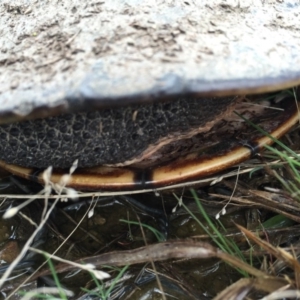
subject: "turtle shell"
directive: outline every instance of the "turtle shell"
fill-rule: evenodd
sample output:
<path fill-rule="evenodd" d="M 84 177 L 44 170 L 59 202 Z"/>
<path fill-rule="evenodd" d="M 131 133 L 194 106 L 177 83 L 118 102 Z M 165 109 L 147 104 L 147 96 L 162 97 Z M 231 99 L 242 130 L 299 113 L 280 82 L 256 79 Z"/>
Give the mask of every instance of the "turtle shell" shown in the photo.
<path fill-rule="evenodd" d="M 22 120 L 40 118 L 68 113 L 98 110 L 166 101 L 176 102 L 180 97 L 196 97 L 201 101 L 209 96 L 229 96 L 269 92 L 295 86 L 300 83 L 300 35 L 299 26 L 300 4 L 296 1 L 219 1 L 210 0 L 192 1 L 151 1 L 121 0 L 93 1 L 78 3 L 71 0 L 57 1 L 12 1 L 4 0 L 0 6 L 0 124 L 11 123 Z M 177 160 L 175 165 L 164 165 L 145 171 L 136 171 L 131 169 L 103 168 L 83 170 L 73 175 L 70 185 L 85 189 L 133 189 L 139 181 L 142 187 L 157 187 L 215 173 L 235 163 L 239 163 L 253 154 L 251 149 L 243 146 L 231 146 L 220 155 L 207 158 L 191 157 L 183 162 Z M 298 115 L 292 106 L 285 116 L 278 116 L 278 124 L 268 131 L 278 138 L 296 122 Z M 16 174 L 40 180 L 39 171 L 13 166 L 0 162 L 7 169 Z M 271 139 L 263 137 L 251 138 L 256 148 L 271 143 Z M 57 182 L 62 174 L 58 172 L 51 178 Z M 236 152 L 232 157 L 226 154 L 234 148 Z M 212 106 L 219 106 L 221 102 L 216 98 Z M 93 175 L 96 181 L 90 180 Z"/>
<path fill-rule="evenodd" d="M 298 1 L 263 1 L 259 0 L 245 1 L 197 0 L 177 1 L 93 0 L 81 3 L 70 0 L 58 1 L 19 1 L 2 0 L 0 6 L 0 109 L 1 123 L 27 118 L 31 118 L 85 110 L 176 98 L 181 95 L 225 95 L 257 93 L 285 88 L 297 85 L 300 81 L 300 16 L 300 5 Z"/>

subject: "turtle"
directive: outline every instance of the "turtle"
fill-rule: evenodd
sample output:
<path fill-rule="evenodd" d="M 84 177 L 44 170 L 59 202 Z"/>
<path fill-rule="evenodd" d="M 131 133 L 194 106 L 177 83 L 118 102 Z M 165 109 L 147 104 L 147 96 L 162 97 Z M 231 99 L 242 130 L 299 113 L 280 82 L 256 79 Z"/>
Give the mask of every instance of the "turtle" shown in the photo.
<path fill-rule="evenodd" d="M 51 179 L 55 183 L 76 163 L 76 170 L 67 184 L 71 187 L 88 190 L 126 190 L 164 187 L 212 175 L 247 159 L 273 140 L 270 136 L 259 133 L 245 122 L 237 122 L 233 112 L 237 109 L 244 117 L 260 124 L 264 130 L 276 138 L 280 137 L 296 123 L 299 118 L 294 98 L 299 94 L 297 86 L 300 82 L 300 41 L 299 24 L 300 4 L 292 1 L 249 1 L 245 2 L 213 0 L 191 1 L 154 1 L 113 0 L 78 3 L 71 0 L 57 1 L 4 1 L 0 5 L 0 166 L 11 173 L 42 182 L 42 173 L 49 165 L 54 168 Z M 268 104 L 277 105 L 281 110 L 249 106 L 256 99 L 269 99 Z M 287 91 L 270 98 L 273 92 L 293 88 L 293 98 Z M 233 120 L 241 125 L 237 132 L 232 129 Z M 209 140 L 204 148 L 204 137 Z"/>

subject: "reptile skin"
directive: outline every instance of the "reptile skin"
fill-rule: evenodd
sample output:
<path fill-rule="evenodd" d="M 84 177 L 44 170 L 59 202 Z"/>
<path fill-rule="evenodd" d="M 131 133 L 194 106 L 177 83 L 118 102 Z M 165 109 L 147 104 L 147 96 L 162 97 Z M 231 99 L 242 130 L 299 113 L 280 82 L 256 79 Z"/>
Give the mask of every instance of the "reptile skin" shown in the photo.
<path fill-rule="evenodd" d="M 228 107 L 235 101 L 231 98 L 205 99 L 190 98 L 169 102 L 126 107 L 73 114 L 67 114 L 49 118 L 4 125 L 0 126 L 0 158 L 8 163 L 30 167 L 44 168 L 50 166 L 61 168 L 67 168 L 71 166 L 75 159 L 79 159 L 79 167 L 88 167 L 98 165 L 123 163 L 140 155 L 151 145 L 156 145 L 164 137 L 177 138 L 182 137 L 193 129 L 202 127 L 224 113 Z"/>

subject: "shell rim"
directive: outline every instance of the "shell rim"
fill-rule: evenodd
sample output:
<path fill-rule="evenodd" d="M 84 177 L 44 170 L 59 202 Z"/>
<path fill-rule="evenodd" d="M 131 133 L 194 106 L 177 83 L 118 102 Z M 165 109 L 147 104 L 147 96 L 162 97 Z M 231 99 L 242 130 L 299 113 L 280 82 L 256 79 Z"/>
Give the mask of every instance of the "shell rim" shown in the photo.
<path fill-rule="evenodd" d="M 57 104 L 50 107 L 44 104 L 32 108 L 26 115 L 20 114 L 18 110 L 8 109 L 0 111 L 0 124 L 11 123 L 24 120 L 49 117 L 65 113 L 72 113 L 118 107 L 130 105 L 142 105 L 148 103 L 152 103 L 164 101 L 171 101 L 180 97 L 220 97 L 259 94 L 279 91 L 285 89 L 291 88 L 300 85 L 300 71 L 287 76 L 283 76 L 275 78 L 253 79 L 208 82 L 199 80 L 195 80 L 186 85 L 179 78 L 171 80 L 172 85 L 163 83 L 158 85 L 149 90 L 144 91 L 134 94 L 125 95 L 117 97 L 108 97 L 107 95 L 93 94 L 86 90 L 86 86 L 83 85 L 80 89 L 80 93 L 72 92 L 65 94 L 58 99 Z"/>

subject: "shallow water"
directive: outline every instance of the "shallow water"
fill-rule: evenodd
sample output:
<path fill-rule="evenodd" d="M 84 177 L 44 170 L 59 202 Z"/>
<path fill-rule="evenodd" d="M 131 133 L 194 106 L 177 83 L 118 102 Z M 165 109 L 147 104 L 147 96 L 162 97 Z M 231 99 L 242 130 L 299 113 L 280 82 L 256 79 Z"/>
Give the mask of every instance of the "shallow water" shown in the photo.
<path fill-rule="evenodd" d="M 219 247 L 219 239 L 213 240 L 216 235 L 207 219 L 200 211 L 199 206 L 190 190 L 185 189 L 158 194 L 152 193 L 128 196 L 96 197 L 58 203 L 43 229 L 34 241 L 32 245 L 51 253 L 57 251 L 56 256 L 73 261 L 86 257 L 95 256 L 116 251 L 128 252 L 146 245 L 153 245 L 163 241 L 169 241 L 190 240 L 206 242 Z M 105 265 L 98 268 L 112 275 L 109 280 L 95 282 L 89 273 L 75 270 L 59 274 L 59 280 L 64 287 L 73 291 L 75 296 L 67 299 L 163 299 L 162 292 L 166 299 L 212 299 L 220 292 L 244 276 L 232 267 L 215 258 L 195 259 L 178 259 L 172 258 L 159 262 L 146 259 L 144 263 L 134 264 L 127 268 L 108 266 L 114 257 L 113 254 Z M 253 205 L 233 203 L 227 206 L 225 215 L 220 214 L 220 223 L 215 217 L 225 206 L 228 200 L 221 199 L 231 197 L 236 177 L 210 187 L 195 187 L 195 191 L 212 223 L 216 226 L 222 236 L 226 236 L 229 242 L 233 242 L 245 255 L 246 259 L 259 267 L 261 262 L 260 257 L 247 252 L 251 248 L 254 253 L 259 253 L 259 248 L 251 243 L 240 233 L 234 224 L 239 224 L 258 233 L 272 243 L 285 246 L 297 241 L 300 232 L 297 223 L 282 223 L 279 228 L 260 230 L 262 223 L 275 215 L 270 210 Z M 9 262 L 18 254 L 34 229 L 22 215 L 18 214 L 14 218 L 0 221 L 1 253 L 10 253 L 1 257 Z M 279 185 L 266 173 L 258 171 L 250 179 L 248 174 L 240 176 L 239 186 L 234 195 L 238 197 L 248 199 L 249 195 L 243 194 L 244 187 L 260 190 L 267 185 L 275 187 Z M 0 186 L 2 194 L 36 194 L 41 187 L 32 183 L 4 175 Z M 21 277 L 23 281 L 43 261 L 43 256 L 26 254 L 13 275 L 28 271 Z M 45 201 L 37 200 L 22 209 L 22 213 L 38 225 Z M 31 290 L 42 285 L 51 286 L 55 285 L 51 275 L 33 281 L 28 287 L 23 284 L 21 289 Z M 20 278 L 12 280 L 2 287 L 2 300 L 22 282 Z M 24 200 L 7 199 L 2 204 L 1 214 L 11 205 L 16 206 Z M 4 273 L 8 265 L 3 260 L 0 272 Z M 182 198 L 184 206 L 179 206 L 176 198 Z M 20 295 L 14 294 L 11 299 L 19 299 Z M 206 230 L 213 235 L 208 237 Z M 219 194 L 218 197 L 211 194 Z"/>

